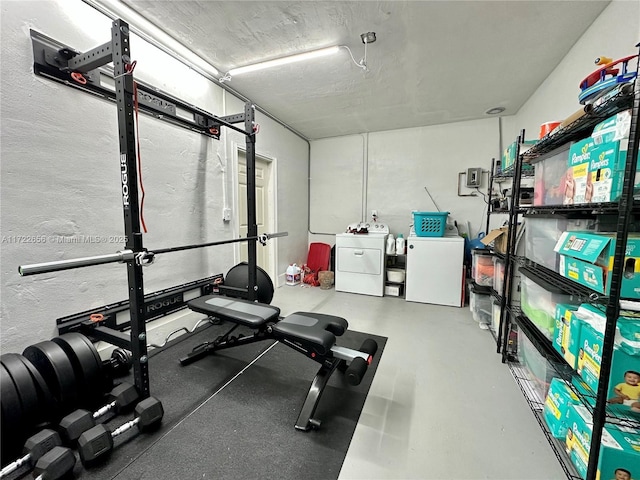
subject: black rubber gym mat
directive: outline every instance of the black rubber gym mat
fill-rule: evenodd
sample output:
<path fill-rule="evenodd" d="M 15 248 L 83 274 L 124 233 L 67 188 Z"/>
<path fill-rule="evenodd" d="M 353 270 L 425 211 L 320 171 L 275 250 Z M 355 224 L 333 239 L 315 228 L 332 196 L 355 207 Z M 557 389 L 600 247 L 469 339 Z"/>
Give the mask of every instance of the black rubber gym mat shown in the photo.
<path fill-rule="evenodd" d="M 74 471 L 76 478 L 93 479 L 265 479 L 304 480 L 337 478 L 385 344 L 385 338 L 350 331 L 338 340 L 341 346 L 358 348 L 366 337 L 373 337 L 380 346 L 373 363 L 359 386 L 354 387 L 347 385 L 342 374 L 336 371 L 325 390 L 315 415 L 323 422 L 320 430 L 305 432 L 295 430 L 294 424 L 319 365 L 283 345 L 268 341 L 222 351 L 184 367 L 177 360 L 201 342 L 213 339 L 228 327 L 213 326 L 176 344 L 153 356 L 150 361 L 151 394 L 158 397 L 163 403 L 165 414 L 161 427 L 155 432 L 137 435 L 135 431 L 128 432 L 116 439 L 116 447 L 110 457 L 98 466 L 87 468 L 77 465 Z M 130 419 L 130 415 L 110 420 L 109 425 L 117 426 Z M 220 391 L 219 390 L 245 368 L 243 373 Z M 265 354 L 247 368 L 249 364 L 266 350 Z"/>

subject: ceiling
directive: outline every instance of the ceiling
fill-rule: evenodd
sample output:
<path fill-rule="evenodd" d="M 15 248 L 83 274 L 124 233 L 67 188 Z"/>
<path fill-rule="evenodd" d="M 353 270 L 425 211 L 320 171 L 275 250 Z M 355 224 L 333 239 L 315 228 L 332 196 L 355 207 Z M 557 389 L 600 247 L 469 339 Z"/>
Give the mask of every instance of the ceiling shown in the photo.
<path fill-rule="evenodd" d="M 505 107 L 504 115 L 515 114 L 607 5 L 609 1 L 237 1 L 187 0 L 180 1 L 122 0 L 130 7 L 223 72 L 239 66 L 334 45 L 348 46 L 357 62 L 364 56 L 364 47 L 359 34 L 370 31 L 377 33 L 377 41 L 367 46 L 367 72 L 354 64 L 347 49 L 341 48 L 338 54 L 233 77 L 227 85 L 309 139 L 453 122 L 487 117 L 485 112 L 491 107 Z"/>

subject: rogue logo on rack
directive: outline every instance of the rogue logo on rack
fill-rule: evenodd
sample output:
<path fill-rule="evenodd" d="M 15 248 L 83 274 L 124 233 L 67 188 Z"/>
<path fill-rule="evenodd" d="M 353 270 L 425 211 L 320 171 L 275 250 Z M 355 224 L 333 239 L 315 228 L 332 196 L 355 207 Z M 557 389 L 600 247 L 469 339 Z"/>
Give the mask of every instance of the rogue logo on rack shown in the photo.
<path fill-rule="evenodd" d="M 120 158 L 121 166 L 122 195 L 123 202 L 123 206 L 128 207 L 129 205 L 129 196 L 127 180 L 128 182 L 128 176 L 127 159 L 126 154 L 121 154 Z"/>

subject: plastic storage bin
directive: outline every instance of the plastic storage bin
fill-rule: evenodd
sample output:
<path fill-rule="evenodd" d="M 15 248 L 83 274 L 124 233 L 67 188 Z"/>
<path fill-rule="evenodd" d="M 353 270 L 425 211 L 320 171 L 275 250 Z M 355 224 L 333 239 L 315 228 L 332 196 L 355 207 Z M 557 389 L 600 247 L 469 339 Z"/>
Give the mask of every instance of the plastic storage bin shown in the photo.
<path fill-rule="evenodd" d="M 525 217 L 526 226 L 524 235 L 525 241 L 525 257 L 558 273 L 560 255 L 553 250 L 562 233 L 566 231 L 616 232 L 616 217 L 612 215 L 601 215 L 595 218 L 583 219 L 569 219 L 556 215 L 552 217 L 536 216 L 529 216 Z M 630 224 L 630 231 L 636 231 L 638 227 L 638 222 L 634 222 Z"/>
<path fill-rule="evenodd" d="M 413 212 L 415 234 L 419 237 L 443 237 L 446 229 L 446 223 L 449 212 Z"/>
<path fill-rule="evenodd" d="M 493 282 L 494 286 L 494 289 L 498 295 L 503 295 L 504 276 L 505 264 L 503 260 L 496 256 L 494 256 L 492 260 L 494 264 L 494 278 Z"/>
<path fill-rule="evenodd" d="M 555 325 L 555 320 L 556 306 L 560 303 L 564 304 L 579 305 L 578 299 L 561 291 L 552 285 L 536 277 L 528 271 L 520 270 L 523 274 L 521 277 L 521 308 L 524 313 L 539 330 L 551 341 Z"/>
<path fill-rule="evenodd" d="M 568 230 L 593 230 L 595 227 L 595 220 L 573 220 L 569 221 L 563 217 L 526 217 L 525 222 L 526 226 L 525 231 L 525 257 L 539 264 L 558 273 L 559 257 L 558 253 L 554 252 L 554 248 L 562 233 Z"/>
<path fill-rule="evenodd" d="M 487 325 L 491 324 L 492 318 L 492 307 L 491 296 L 485 293 L 479 293 L 472 287 L 470 291 L 469 307 L 475 321 L 481 324 Z"/>
<path fill-rule="evenodd" d="M 562 205 L 565 192 L 566 173 L 568 168 L 568 158 L 569 144 L 553 155 L 535 164 L 534 203 L 535 206 L 551 205 Z"/>
<path fill-rule="evenodd" d="M 497 333 L 499 329 L 501 309 L 501 305 L 500 304 L 496 299 L 492 299 L 492 320 L 491 327 L 493 331 Z"/>
<path fill-rule="evenodd" d="M 490 251 L 475 249 L 471 251 L 472 255 L 472 273 L 471 271 L 472 278 L 476 285 L 486 287 L 493 287 L 494 283 L 494 267 L 493 256 Z"/>
<path fill-rule="evenodd" d="M 550 384 L 553 378 L 557 376 L 556 371 L 550 362 L 543 356 L 538 351 L 526 335 L 520 329 L 518 332 L 517 354 L 519 362 L 524 368 L 535 392 L 538 398 L 539 403 L 543 405 L 548 393 Z"/>

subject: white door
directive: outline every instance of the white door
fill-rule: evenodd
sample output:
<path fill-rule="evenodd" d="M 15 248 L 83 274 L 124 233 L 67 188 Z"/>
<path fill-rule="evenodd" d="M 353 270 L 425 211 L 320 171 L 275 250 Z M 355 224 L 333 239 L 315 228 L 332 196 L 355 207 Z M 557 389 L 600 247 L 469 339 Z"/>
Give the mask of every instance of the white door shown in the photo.
<path fill-rule="evenodd" d="M 272 216 L 273 208 L 273 192 L 271 186 L 271 168 L 272 162 L 264 158 L 256 156 L 255 174 L 256 180 L 256 221 L 259 235 L 263 233 L 274 233 Z M 238 199 L 239 237 L 246 237 L 248 233 L 247 216 L 247 186 L 246 151 L 238 149 Z M 273 241 L 268 241 L 266 247 L 258 243 L 256 247 L 257 259 L 257 265 L 265 270 L 271 278 L 275 278 L 273 270 Z M 248 261 L 248 243 L 239 243 L 239 261 Z"/>

